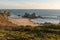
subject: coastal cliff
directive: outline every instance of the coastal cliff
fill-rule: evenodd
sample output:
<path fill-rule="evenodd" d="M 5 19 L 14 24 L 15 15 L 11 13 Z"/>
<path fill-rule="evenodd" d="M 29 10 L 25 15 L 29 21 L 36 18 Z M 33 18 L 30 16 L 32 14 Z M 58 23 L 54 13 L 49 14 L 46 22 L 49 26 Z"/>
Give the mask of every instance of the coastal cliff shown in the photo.
<path fill-rule="evenodd" d="M 0 12 L 0 26 L 16 26 L 16 25 L 8 21 L 9 12 L 3 11 L 5 12 Z"/>

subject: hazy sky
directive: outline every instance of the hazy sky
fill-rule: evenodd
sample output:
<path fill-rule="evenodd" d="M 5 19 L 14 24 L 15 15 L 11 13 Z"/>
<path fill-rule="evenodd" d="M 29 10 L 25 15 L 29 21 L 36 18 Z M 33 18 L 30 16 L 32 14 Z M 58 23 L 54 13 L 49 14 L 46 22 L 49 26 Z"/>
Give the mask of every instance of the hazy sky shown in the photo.
<path fill-rule="evenodd" d="M 0 9 L 60 9 L 60 0 L 0 0 Z"/>

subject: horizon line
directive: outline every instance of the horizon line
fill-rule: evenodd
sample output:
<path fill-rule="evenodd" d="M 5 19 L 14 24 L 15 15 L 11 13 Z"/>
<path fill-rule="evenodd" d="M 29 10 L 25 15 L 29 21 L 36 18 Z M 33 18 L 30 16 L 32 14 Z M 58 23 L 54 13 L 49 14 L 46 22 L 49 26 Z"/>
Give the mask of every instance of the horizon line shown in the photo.
<path fill-rule="evenodd" d="M 43 10 L 60 10 L 60 9 L 40 9 Z M 0 8 L 1 9 L 16 9 L 14 8 Z M 39 8 L 38 10 L 40 10 Z M 19 9 L 20 9 L 20 8 L 19 7 Z M 25 9 L 25 8 L 24 7 L 24 9 Z M 33 9 L 34 11 L 34 8 Z M 28 9 L 27 8 L 27 10 L 28 10 Z M 37 10 L 37 9 L 36 8 L 36 10 Z"/>

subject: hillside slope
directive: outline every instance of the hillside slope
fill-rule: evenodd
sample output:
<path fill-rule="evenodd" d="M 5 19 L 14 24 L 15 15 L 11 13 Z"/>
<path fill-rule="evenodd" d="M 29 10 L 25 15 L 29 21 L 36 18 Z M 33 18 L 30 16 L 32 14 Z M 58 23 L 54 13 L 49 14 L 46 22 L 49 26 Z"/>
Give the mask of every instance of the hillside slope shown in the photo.
<path fill-rule="evenodd" d="M 2 12 L 2 14 L 0 11 L 0 26 L 16 26 L 16 25 L 8 21 L 9 12 L 4 12 L 6 11 Z"/>

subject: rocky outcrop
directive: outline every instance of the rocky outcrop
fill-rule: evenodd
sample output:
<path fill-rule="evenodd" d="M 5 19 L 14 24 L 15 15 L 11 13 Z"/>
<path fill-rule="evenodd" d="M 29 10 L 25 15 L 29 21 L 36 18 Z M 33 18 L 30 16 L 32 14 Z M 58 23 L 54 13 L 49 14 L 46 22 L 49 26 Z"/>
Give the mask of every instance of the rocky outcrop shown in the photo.
<path fill-rule="evenodd" d="M 30 13 L 26 13 L 21 17 L 26 18 L 34 19 L 37 18 L 44 18 L 41 16 L 36 15 L 36 13 L 28 14 Z"/>
<path fill-rule="evenodd" d="M 0 26 L 16 26 L 16 25 L 8 21 L 9 12 L 3 11 L 5 12 L 0 12 Z"/>

